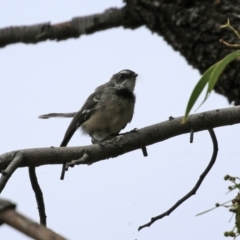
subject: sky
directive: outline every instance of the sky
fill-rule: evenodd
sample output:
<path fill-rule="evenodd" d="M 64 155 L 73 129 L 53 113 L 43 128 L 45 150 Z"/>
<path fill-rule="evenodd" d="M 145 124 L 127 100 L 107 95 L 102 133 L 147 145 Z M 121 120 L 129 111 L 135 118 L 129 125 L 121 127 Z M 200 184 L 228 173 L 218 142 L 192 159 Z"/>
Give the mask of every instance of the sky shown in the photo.
<path fill-rule="evenodd" d="M 152 240 L 163 239 L 168 240 L 195 239 L 225 239 L 222 233 L 234 227 L 234 218 L 230 223 L 231 214 L 226 209 L 221 208 L 199 217 L 195 215 L 214 206 L 215 202 L 224 202 L 233 198 L 236 193 L 226 194 L 228 185 L 222 178 L 227 174 L 238 176 L 240 149 L 235 134 L 240 131 L 240 126 L 236 125 L 215 129 L 219 145 L 219 151 L 216 163 L 195 195 L 184 203 L 169 216 L 138 232 L 138 227 L 148 222 L 151 218 L 164 212 L 193 187 L 210 160 L 212 153 L 212 143 L 208 131 L 195 133 L 193 145 L 189 143 L 189 133 L 147 147 L 149 156 L 145 158 L 139 150 L 111 159 L 87 166 L 77 166 L 66 173 L 64 182 L 59 180 L 61 169 L 61 165 L 48 165 L 37 168 L 37 175 L 44 195 L 48 227 L 68 239 L 99 240 L 113 239 L 118 240 Z M 139 74 L 135 91 L 137 98 L 135 112 L 132 122 L 123 130 L 126 131 L 147 126 L 167 120 L 171 116 L 176 117 L 183 116 L 190 93 L 200 77 L 198 71 L 192 68 L 180 54 L 176 52 L 159 36 L 142 27 L 135 30 L 130 30 L 119 27 L 74 39 L 59 42 L 47 41 L 36 45 L 16 44 L 0 49 L 0 117 L 1 121 L 0 128 L 1 137 L 0 154 L 19 149 L 59 146 L 71 119 L 54 119 L 44 120 L 38 119 L 39 115 L 54 112 L 69 112 L 78 111 L 88 96 L 99 85 L 107 82 L 114 73 L 124 69 L 130 69 Z M 16 1 L 1 1 L 0 18 L 0 27 L 35 24 L 45 22 L 57 23 L 67 21 L 74 17 L 103 12 L 107 8 L 124 6 L 121 0 L 85 1 L 32 1 L 28 0 Z M 27 168 L 20 168 L 15 172 L 2 193 L 2 197 L 17 203 L 17 210 L 35 221 L 39 221 L 36 201 L 30 184 Z M 223 96 L 212 93 L 209 99 L 197 112 L 224 108 L 230 106 Z M 24 240 L 30 238 L 3 224 L 0 229 L 1 238 L 5 240 Z M 76 131 L 68 146 L 82 146 L 91 144 L 90 138 Z"/>

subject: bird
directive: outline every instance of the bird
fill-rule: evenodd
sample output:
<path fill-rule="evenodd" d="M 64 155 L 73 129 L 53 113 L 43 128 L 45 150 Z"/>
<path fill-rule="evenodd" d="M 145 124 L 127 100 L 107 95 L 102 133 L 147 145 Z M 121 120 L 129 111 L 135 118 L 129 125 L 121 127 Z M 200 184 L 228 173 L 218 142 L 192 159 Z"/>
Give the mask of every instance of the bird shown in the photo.
<path fill-rule="evenodd" d="M 136 81 L 138 74 L 131 70 L 125 69 L 113 75 L 110 80 L 106 83 L 97 87 L 93 93 L 89 96 L 82 107 L 74 116 L 68 128 L 60 145 L 60 147 L 66 147 L 76 130 L 80 128 L 84 134 L 89 135 L 92 139 L 92 143 L 99 143 L 117 136 L 121 130 L 125 128 L 127 124 L 131 122 L 134 112 L 135 102 L 136 98 L 134 92 Z M 60 179 L 63 180 L 65 173 L 65 162 L 63 165 Z"/>

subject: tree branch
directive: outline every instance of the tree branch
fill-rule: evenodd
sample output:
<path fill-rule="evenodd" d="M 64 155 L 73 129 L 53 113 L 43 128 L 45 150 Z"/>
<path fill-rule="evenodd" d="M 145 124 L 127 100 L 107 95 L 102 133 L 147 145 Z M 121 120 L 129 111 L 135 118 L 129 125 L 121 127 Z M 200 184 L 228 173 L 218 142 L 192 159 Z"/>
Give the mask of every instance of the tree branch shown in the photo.
<path fill-rule="evenodd" d="M 195 195 L 200 186 L 204 179 L 207 175 L 211 169 L 214 164 L 215 163 L 218 151 L 218 144 L 216 136 L 212 128 L 207 131 L 209 131 L 213 144 L 213 153 L 210 161 L 208 165 L 204 171 L 200 176 L 199 179 L 191 191 L 189 192 L 183 197 L 179 200 L 169 209 L 165 212 L 157 216 L 152 218 L 151 221 L 146 224 L 139 227 L 138 230 L 139 231 L 144 228 L 146 227 L 150 227 L 152 224 L 158 220 L 162 219 L 163 217 L 168 216 L 177 208 L 184 202 L 189 198 L 194 195 Z"/>
<path fill-rule="evenodd" d="M 32 188 L 35 194 L 37 204 L 38 208 L 38 210 L 40 218 L 40 223 L 45 226 L 46 226 L 46 219 L 47 217 L 45 211 L 45 207 L 43 195 L 39 183 L 38 185 L 38 180 L 36 174 L 35 167 L 31 167 L 30 165 L 29 170 L 29 175 Z"/>
<path fill-rule="evenodd" d="M 156 0 L 139 0 L 135 1 L 131 0 L 124 0 L 126 5 L 121 9 L 113 8 L 105 11 L 105 12 L 84 17 L 77 17 L 67 22 L 52 24 L 48 22 L 37 25 L 9 27 L 0 29 L 0 47 L 16 43 L 37 43 L 42 41 L 51 40 L 59 41 L 71 38 L 77 38 L 84 34 L 90 34 L 99 31 L 121 26 L 125 28 L 134 29 L 143 25 L 152 32 L 157 34 L 170 44 L 175 51 L 179 51 L 185 58 L 189 64 L 203 73 L 211 66 L 227 55 L 236 50 L 218 42 L 221 38 L 226 42 L 231 43 L 235 43 L 239 41 L 238 37 L 227 29 L 220 28 L 226 22 L 228 17 L 233 25 L 237 30 L 240 23 L 240 0 L 232 1 L 198 1 L 180 0 L 176 1 Z M 221 75 L 215 87 L 215 91 L 225 96 L 229 102 L 240 106 L 240 75 L 239 71 L 240 61 L 234 61 L 228 66 Z"/>
<path fill-rule="evenodd" d="M 101 145 L 95 144 L 81 147 L 41 148 L 19 150 L 23 155 L 24 160 L 20 165 L 20 167 L 33 166 L 37 167 L 38 166 L 52 164 L 61 164 L 69 162 L 73 160 L 80 159 L 86 152 L 89 156 L 88 160 L 80 164 L 91 164 L 106 159 L 115 157 L 134 150 L 140 149 L 144 146 L 146 146 L 183 134 L 191 132 L 192 127 L 196 133 L 197 132 L 213 128 L 236 124 L 240 123 L 240 106 L 235 107 L 231 107 L 219 110 L 216 110 L 190 115 L 186 123 L 182 124 L 182 117 L 175 118 L 167 121 L 143 128 L 136 131 L 124 135 L 118 136 L 113 139 L 105 141 Z M 10 152 L 0 155 L 0 171 L 5 169 L 13 160 L 12 156 L 13 152 Z"/>
<path fill-rule="evenodd" d="M 7 168 L 6 169 L 1 171 L 2 175 L 0 179 L 0 193 L 1 193 L 5 186 L 7 182 L 16 169 L 20 166 L 24 159 L 22 153 L 17 151 L 13 151 L 11 155 L 11 161 Z"/>
<path fill-rule="evenodd" d="M 66 239 L 62 237 L 51 230 L 31 220 L 15 211 L 15 205 L 10 202 L 6 201 L 7 200 L 0 199 L 0 224 L 5 223 L 9 225 L 30 237 L 37 240 L 64 240 Z"/>
<path fill-rule="evenodd" d="M 7 45 L 15 43 L 24 43 L 28 44 L 31 43 L 35 44 L 44 41 L 49 40 L 53 40 L 58 41 L 65 40 L 71 38 L 77 38 L 84 34 L 91 34 L 100 31 L 112 28 L 117 27 L 123 26 L 125 28 L 129 28 L 134 29 L 140 26 L 139 21 L 134 18 L 134 14 L 129 14 L 127 7 L 119 8 L 114 8 L 108 9 L 102 13 L 98 14 L 95 14 L 83 17 L 76 17 L 69 21 L 61 23 L 56 24 L 52 24 L 49 22 L 33 25 L 27 26 L 23 26 L 9 27 L 0 29 L 0 47 L 4 47 Z"/>

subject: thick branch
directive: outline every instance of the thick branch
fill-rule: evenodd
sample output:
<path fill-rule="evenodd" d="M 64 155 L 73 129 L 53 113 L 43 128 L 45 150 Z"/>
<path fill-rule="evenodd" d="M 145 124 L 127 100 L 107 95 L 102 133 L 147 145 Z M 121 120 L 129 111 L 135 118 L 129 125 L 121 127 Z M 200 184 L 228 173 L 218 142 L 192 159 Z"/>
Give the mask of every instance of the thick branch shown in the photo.
<path fill-rule="evenodd" d="M 5 223 L 14 228 L 34 239 L 41 240 L 62 240 L 66 239 L 64 238 L 50 230 L 46 228 L 42 225 L 36 223 L 24 216 L 15 211 L 15 205 L 9 202 L 2 199 L 0 199 L 0 224 Z"/>
<path fill-rule="evenodd" d="M 220 127 L 240 123 L 240 106 L 232 107 L 219 110 L 215 110 L 191 115 L 185 124 L 181 123 L 183 117 L 180 117 L 173 119 L 157 124 L 140 129 L 136 132 L 131 132 L 127 134 L 119 136 L 113 139 L 104 142 L 100 145 L 96 144 L 82 147 L 43 148 L 27 149 L 21 150 L 24 160 L 19 167 L 34 166 L 38 166 L 50 164 L 60 164 L 81 158 L 86 151 L 89 156 L 88 160 L 81 164 L 88 164 L 107 159 L 112 157 L 116 157 L 123 154 L 137 149 L 141 149 L 143 146 L 147 146 L 179 135 L 191 132 L 192 127 L 195 132 L 206 130 L 212 128 Z M 5 169 L 12 161 L 15 152 L 10 152 L 0 155 L 0 171 Z"/>
<path fill-rule="evenodd" d="M 191 65 L 202 73 L 206 71 L 209 67 L 227 55 L 236 50 L 218 41 L 222 40 L 231 44 L 239 43 L 237 35 L 225 28 L 221 28 L 229 18 L 234 28 L 237 29 L 240 23 L 240 0 L 232 1 L 212 1 L 206 0 L 198 1 L 180 0 L 176 1 L 162 0 L 123 0 L 127 4 L 122 8 L 118 9 L 114 8 L 107 10 L 100 14 L 96 14 L 84 17 L 78 17 L 66 22 L 55 24 L 45 23 L 27 26 L 23 26 L 11 27 L 0 29 L 0 47 L 15 43 L 36 43 L 47 40 L 54 40 L 58 41 L 73 38 L 77 38 L 83 34 L 88 34 L 120 26 L 133 29 L 143 26 L 162 37 L 172 46 L 174 50 L 179 51 L 188 62 Z M 227 97 L 228 101 L 236 105 L 240 105 L 240 75 L 239 71 L 240 61 L 236 60 L 229 65 L 221 75 L 214 89 L 219 93 Z"/>
<path fill-rule="evenodd" d="M 124 7 L 119 9 L 115 8 L 108 9 L 102 13 L 83 17 L 76 17 L 71 20 L 70 21 L 56 24 L 52 24 L 48 22 L 45 23 L 27 26 L 23 26 L 9 27 L 0 29 L 0 47 L 15 43 L 37 43 L 42 41 L 51 40 L 59 41 L 64 40 L 71 38 L 77 38 L 84 34 L 91 34 L 95 32 L 121 26 L 132 29 L 136 28 L 140 26 L 139 22 L 133 17 L 133 14 L 129 14 L 127 9 L 128 8 Z"/>
<path fill-rule="evenodd" d="M 236 50 L 219 42 L 220 38 L 231 44 L 239 43 L 239 37 L 227 28 L 220 28 L 226 23 L 229 18 L 233 27 L 238 30 L 240 22 L 240 0 L 231 1 L 227 0 L 223 1 L 217 0 L 197 0 L 193 1 L 187 0 L 179 0 L 175 1 L 169 0 L 138 0 L 134 1 L 130 0 L 125 0 L 128 7 L 136 10 L 143 23 L 146 28 L 159 35 L 175 50 L 180 52 L 189 64 L 203 73 L 212 65 L 220 60 L 228 54 Z M 240 61 L 236 60 L 229 65 L 221 75 L 214 89 L 219 93 L 227 97 L 228 101 L 236 105 L 240 105 Z"/>

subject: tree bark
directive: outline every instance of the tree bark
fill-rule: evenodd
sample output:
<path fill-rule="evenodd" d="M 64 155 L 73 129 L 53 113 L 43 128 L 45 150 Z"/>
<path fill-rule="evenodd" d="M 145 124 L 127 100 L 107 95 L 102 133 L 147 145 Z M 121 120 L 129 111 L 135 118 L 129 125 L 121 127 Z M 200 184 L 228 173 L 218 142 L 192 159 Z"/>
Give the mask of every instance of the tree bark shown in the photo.
<path fill-rule="evenodd" d="M 197 69 L 202 73 L 212 65 L 230 53 L 236 50 L 219 42 L 220 38 L 231 44 L 239 43 L 240 40 L 232 30 L 220 27 L 230 19 L 232 26 L 238 31 L 240 23 L 240 0 L 231 1 L 229 0 L 161 0 L 125 0 L 126 6 L 120 9 L 114 8 L 109 9 L 99 14 L 95 14 L 84 17 L 77 17 L 65 22 L 56 24 L 45 23 L 27 26 L 19 26 L 0 29 L 0 47 L 19 42 L 26 43 L 36 43 L 48 40 L 53 40 L 58 41 L 70 38 L 77 38 L 85 34 L 91 34 L 95 32 L 121 26 L 125 28 L 134 29 L 145 25 L 148 29 L 162 37 L 177 51 L 185 58 L 190 65 Z M 239 106 L 240 102 L 240 76 L 239 69 L 240 65 L 239 60 L 235 60 L 224 70 L 215 87 L 216 92 L 225 96 L 229 102 Z M 173 69 L 175 63 L 172 63 Z"/>
<path fill-rule="evenodd" d="M 225 45 L 219 42 L 220 38 L 232 44 L 239 43 L 240 39 L 229 29 L 220 27 L 226 23 L 229 18 L 232 26 L 238 31 L 240 24 L 240 0 L 231 1 L 229 0 L 196 0 L 192 1 L 188 0 L 134 0 L 125 0 L 128 7 L 138 15 L 144 25 L 153 32 L 161 36 L 172 46 L 174 50 L 179 51 L 186 60 L 191 65 L 202 73 L 212 65 L 230 53 L 236 50 Z M 239 70 L 240 66 L 239 60 L 235 60 L 224 71 L 215 87 L 215 91 L 227 97 L 228 101 L 236 105 L 240 105 L 240 74 Z M 175 63 L 172 63 L 173 69 Z"/>

